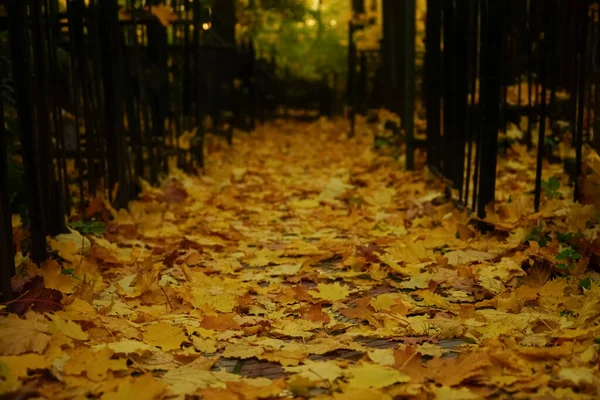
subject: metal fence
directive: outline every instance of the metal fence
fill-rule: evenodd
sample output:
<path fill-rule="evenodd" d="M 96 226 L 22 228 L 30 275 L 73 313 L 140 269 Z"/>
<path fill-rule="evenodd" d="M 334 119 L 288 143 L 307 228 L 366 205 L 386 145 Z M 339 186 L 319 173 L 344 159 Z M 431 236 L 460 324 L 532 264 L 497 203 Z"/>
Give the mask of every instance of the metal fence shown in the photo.
<path fill-rule="evenodd" d="M 544 159 L 551 163 L 563 163 L 565 172 L 570 178 L 575 200 L 581 193 L 583 147 L 600 150 L 600 92 L 597 88 L 600 78 L 600 30 L 598 1 L 589 0 L 428 0 L 425 27 L 425 51 L 422 69 L 417 68 L 415 46 L 415 0 L 383 0 L 383 36 L 379 53 L 380 75 L 386 83 L 378 96 L 380 101 L 367 106 L 386 108 L 400 116 L 406 147 L 406 167 L 411 170 L 415 165 L 415 153 L 418 148 L 426 149 L 428 169 L 444 179 L 458 204 L 476 211 L 479 217 L 484 217 L 486 205 L 495 200 L 500 158 L 511 126 L 526 122 L 522 137 L 513 139 L 522 143 L 535 158 L 535 179 L 531 183 L 535 211 L 539 209 L 542 191 L 542 168 Z M 348 66 L 348 99 L 351 134 L 354 134 L 354 115 L 364 109 L 357 99 L 356 88 L 364 84 L 364 64 L 354 45 L 352 31 L 362 28 L 352 21 L 350 28 Z M 426 130 L 415 124 L 415 113 L 422 105 L 425 109 Z M 567 144 L 573 149 L 574 157 L 559 157 L 556 144 Z M 356 0 L 355 14 L 364 9 L 364 1 Z"/>
<path fill-rule="evenodd" d="M 123 7 L 118 0 L 68 0 L 66 10 L 60 9 L 58 0 L 5 0 L 0 5 L 0 60 L 0 185 L 0 297 L 11 298 L 10 278 L 14 273 L 14 248 L 11 217 L 15 211 L 12 184 L 16 180 L 25 185 L 19 199 L 26 204 L 25 221 L 31 237 L 26 249 L 33 261 L 39 263 L 47 258 L 46 236 L 66 232 L 66 219 L 73 207 L 84 209 L 89 201 L 99 193 L 106 196 L 116 208 L 126 206 L 140 191 L 140 178 L 156 184 L 172 164 L 189 171 L 199 171 L 204 165 L 204 138 L 206 133 L 217 133 L 232 143 L 233 127 L 250 131 L 260 121 L 280 116 L 276 113 L 286 98 L 275 61 L 258 58 L 251 40 L 235 44 L 235 0 L 219 0 L 210 8 L 201 0 L 138 1 L 128 0 Z M 24 175 L 12 176 L 15 158 Z"/>
<path fill-rule="evenodd" d="M 599 28 L 597 3 L 592 1 L 546 0 L 469 0 L 462 2 L 428 0 L 425 71 L 426 91 L 424 98 L 427 110 L 428 165 L 449 180 L 460 201 L 483 217 L 486 205 L 494 201 L 499 153 L 499 135 L 506 136 L 507 126 L 518 123 L 525 116 L 527 124 L 522 140 L 536 156 L 536 176 L 532 186 L 535 210 L 539 210 L 542 188 L 542 166 L 544 158 L 552 162 L 563 162 L 574 186 L 574 199 L 579 199 L 582 173 L 582 153 L 584 145 L 589 144 L 597 149 L 598 138 L 594 133 L 596 82 L 598 75 Z M 574 159 L 557 160 L 551 145 L 558 141 L 569 141 L 576 154 Z M 559 120 L 568 122 L 566 129 L 560 129 Z M 571 132 L 573 137 L 568 139 L 566 132 Z"/>

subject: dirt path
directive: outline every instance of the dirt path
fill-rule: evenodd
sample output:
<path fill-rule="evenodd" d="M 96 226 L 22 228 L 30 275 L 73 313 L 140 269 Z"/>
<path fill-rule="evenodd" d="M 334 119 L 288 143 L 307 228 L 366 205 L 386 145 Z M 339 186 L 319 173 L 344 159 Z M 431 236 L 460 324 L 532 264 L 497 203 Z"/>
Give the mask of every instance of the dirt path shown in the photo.
<path fill-rule="evenodd" d="M 23 259 L 15 285 L 19 287 L 35 275 L 44 277 L 16 305 L 36 306 L 21 319 L 11 316 L 0 319 L 0 376 L 0 392 L 36 392 L 46 398 L 159 399 L 194 394 L 206 399 L 239 399 L 329 396 L 338 399 L 415 398 L 419 399 L 534 398 L 544 399 L 597 398 L 600 382 L 598 367 L 600 296 L 596 273 L 583 274 L 595 257 L 596 211 L 560 199 L 546 200 L 541 214 L 529 213 L 531 198 L 527 193 L 528 168 L 514 168 L 500 178 L 499 203 L 488 219 L 497 229 L 482 235 L 467 216 L 443 198 L 443 188 L 428 180 L 425 172 L 402 172 L 403 163 L 374 153 L 369 135 L 348 141 L 340 123 L 322 122 L 312 125 L 284 124 L 265 127 L 249 136 L 238 135 L 231 150 L 215 139 L 209 146 L 207 175 L 198 178 L 176 173 L 159 188 L 146 187 L 140 201 L 119 212 L 95 204 L 95 215 L 114 215 L 104 235 L 70 235 L 51 241 L 56 257 L 40 269 Z"/>

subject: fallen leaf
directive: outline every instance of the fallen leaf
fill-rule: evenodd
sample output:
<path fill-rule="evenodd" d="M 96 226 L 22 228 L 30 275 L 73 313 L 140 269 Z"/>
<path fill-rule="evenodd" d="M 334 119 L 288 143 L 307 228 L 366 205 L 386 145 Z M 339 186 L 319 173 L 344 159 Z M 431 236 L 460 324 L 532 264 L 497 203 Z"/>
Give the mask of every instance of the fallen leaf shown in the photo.
<path fill-rule="evenodd" d="M 350 367 L 343 372 L 348 381 L 349 388 L 355 389 L 378 388 L 383 388 L 398 383 L 405 383 L 410 381 L 410 377 L 401 372 L 390 367 L 373 364 L 362 364 Z"/>
<path fill-rule="evenodd" d="M 159 347 L 164 351 L 179 349 L 181 345 L 187 338 L 183 330 L 179 327 L 164 322 L 160 322 L 157 324 L 151 325 L 147 327 L 143 335 L 144 340 L 155 346 Z"/>

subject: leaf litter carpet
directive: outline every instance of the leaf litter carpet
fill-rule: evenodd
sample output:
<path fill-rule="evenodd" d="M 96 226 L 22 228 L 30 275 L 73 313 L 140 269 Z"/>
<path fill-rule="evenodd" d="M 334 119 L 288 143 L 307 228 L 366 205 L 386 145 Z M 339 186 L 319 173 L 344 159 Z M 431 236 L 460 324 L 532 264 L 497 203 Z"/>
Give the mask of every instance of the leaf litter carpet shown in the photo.
<path fill-rule="evenodd" d="M 125 210 L 115 211 L 101 201 L 93 201 L 87 212 L 107 221 L 104 235 L 71 233 L 50 240 L 53 258 L 39 268 L 21 255 L 14 287 L 22 296 L 6 307 L 15 313 L 0 315 L 0 392 L 7 398 L 83 399 L 173 399 L 177 398 L 228 399 L 310 398 L 333 399 L 467 399 L 490 398 L 533 399 L 597 399 L 599 387 L 600 290 L 596 272 L 597 214 L 594 208 L 568 202 L 569 188 L 544 200 L 542 212 L 532 213 L 531 167 L 508 168 L 500 178 L 497 207 L 489 209 L 487 233 L 482 233 L 469 215 L 444 198 L 443 187 L 421 172 L 404 172 L 399 161 L 373 151 L 373 136 L 364 132 L 356 139 L 346 139 L 343 123 L 322 121 L 314 124 L 281 123 L 260 128 L 250 136 L 240 135 L 231 150 L 215 139 L 209 145 L 208 169 L 203 177 L 174 172 L 159 189 L 145 185 L 142 195 Z"/>

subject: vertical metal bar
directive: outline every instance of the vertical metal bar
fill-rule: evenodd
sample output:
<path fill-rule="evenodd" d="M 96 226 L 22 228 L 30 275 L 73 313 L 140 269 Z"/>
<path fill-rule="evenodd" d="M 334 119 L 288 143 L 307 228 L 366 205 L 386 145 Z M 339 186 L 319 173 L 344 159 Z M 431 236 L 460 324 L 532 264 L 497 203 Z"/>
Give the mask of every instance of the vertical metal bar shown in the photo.
<path fill-rule="evenodd" d="M 475 131 L 475 141 L 474 145 L 475 149 L 474 161 L 473 182 L 472 211 L 476 211 L 479 197 L 479 189 L 480 167 L 482 155 L 483 117 L 483 108 L 482 104 L 483 92 L 483 78 L 486 66 L 483 61 L 483 56 L 487 51 L 488 43 L 486 39 L 487 26 L 483 17 L 484 0 L 476 0 L 478 4 L 478 11 L 477 9 L 479 31 L 478 36 L 478 64 L 479 68 L 478 72 L 479 82 L 479 86 L 476 90 L 479 96 L 477 104 L 477 123 Z"/>
<path fill-rule="evenodd" d="M 586 79 L 585 75 L 586 65 L 586 51 L 588 16 L 588 0 L 582 0 L 578 10 L 579 24 L 580 24 L 579 37 L 577 42 L 578 50 L 578 94 L 577 105 L 578 110 L 577 115 L 577 126 L 575 134 L 576 144 L 576 161 L 574 200 L 579 200 L 581 194 L 580 191 L 582 172 L 583 125 L 584 119 L 584 105 L 586 89 L 585 86 Z"/>
<path fill-rule="evenodd" d="M 425 65 L 424 65 L 426 85 L 426 106 L 427 128 L 427 164 L 439 169 L 440 167 L 441 128 L 440 123 L 441 115 L 440 111 L 441 107 L 441 72 L 440 68 L 441 62 L 441 10 L 439 0 L 427 0 L 426 41 Z"/>
<path fill-rule="evenodd" d="M 468 106 L 467 123 L 467 132 L 466 142 L 468 146 L 467 153 L 467 167 L 465 178 L 464 203 L 468 206 L 469 191 L 470 187 L 471 173 L 473 162 L 473 140 L 477 138 L 474 132 L 478 126 L 478 119 L 477 104 L 475 100 L 477 90 L 479 42 L 478 41 L 479 33 L 478 0 L 469 0 L 468 41 L 470 55 L 469 60 L 469 73 L 470 101 Z"/>
<path fill-rule="evenodd" d="M 416 8 L 415 0 L 405 0 L 401 2 L 403 9 L 401 15 L 404 17 L 402 34 L 403 60 L 402 95 L 403 100 L 402 117 L 402 122 L 406 137 L 406 170 L 414 170 L 414 154 L 415 150 L 414 127 L 414 120 L 415 78 L 415 28 Z"/>
<path fill-rule="evenodd" d="M 501 66 L 503 54 L 497 49 L 503 49 L 504 27 L 506 8 L 506 0 L 484 0 L 482 11 L 483 22 L 486 26 L 484 39 L 485 45 L 482 49 L 483 72 L 482 77 L 482 95 L 480 101 L 482 108 L 483 122 L 480 148 L 481 152 L 478 205 L 477 212 L 480 218 L 485 218 L 485 207 L 495 200 L 495 191 L 498 139 L 500 92 L 502 76 Z"/>
<path fill-rule="evenodd" d="M 527 129 L 525 137 L 527 148 L 531 149 L 533 145 L 532 134 L 533 121 L 535 112 L 534 108 L 533 97 L 534 84 L 533 77 L 534 63 L 532 47 L 534 42 L 533 13 L 533 0 L 529 0 L 527 10 L 527 42 L 526 40 L 528 65 L 527 74 L 527 83 L 528 87 L 527 96 Z"/>
<path fill-rule="evenodd" d="M 456 129 L 455 120 L 456 116 L 455 111 L 455 88 L 457 71 L 456 67 L 455 46 L 455 33 L 454 0 L 444 0 L 443 13 L 443 73 L 444 77 L 443 94 L 443 130 L 442 143 L 444 148 L 453 149 Z M 454 183 L 456 164 L 454 156 L 451 151 L 444 151 L 442 154 L 442 168 L 440 172 Z"/>
<path fill-rule="evenodd" d="M 44 0 L 45 13 L 48 56 L 50 78 L 51 113 L 53 125 L 53 136 L 56 142 L 56 153 L 54 162 L 55 176 L 60 183 L 55 185 L 57 189 L 55 192 L 56 198 L 57 209 L 61 210 L 65 207 L 71 207 L 71 196 L 69 191 L 67 165 L 65 146 L 64 124 L 61 105 L 59 100 L 60 86 L 60 68 L 58 58 L 58 41 L 60 38 L 60 31 L 58 15 L 58 0 Z M 64 232 L 67 230 L 64 216 L 69 214 L 70 209 L 65 209 L 64 215 L 58 214 L 57 227 L 58 232 Z"/>
<path fill-rule="evenodd" d="M 70 53 L 70 70 L 71 84 L 70 93 L 72 100 L 74 122 L 73 126 L 74 130 L 76 145 L 76 158 L 75 162 L 78 170 L 78 180 L 80 195 L 80 209 L 83 210 L 84 204 L 84 168 L 82 160 L 80 122 L 80 101 L 86 101 L 85 97 L 80 89 L 78 78 L 82 77 L 86 65 L 82 65 L 85 61 L 83 54 L 84 49 L 83 36 L 83 15 L 84 5 L 83 0 L 73 0 L 67 3 L 68 26 Z M 92 173 L 91 166 L 88 162 L 88 174 Z M 92 132 L 86 132 L 88 138 Z M 86 147 L 91 148 L 91 144 L 89 142 Z M 86 115 L 83 121 L 87 121 Z M 88 122 L 85 126 L 89 126 Z"/>
<path fill-rule="evenodd" d="M 465 165 L 465 158 L 466 132 L 468 129 L 467 119 L 468 103 L 468 73 L 469 67 L 468 63 L 469 39 L 468 33 L 469 13 L 469 6 L 468 1 L 457 1 L 455 8 L 455 28 L 454 32 L 455 36 L 455 63 L 456 67 L 455 86 L 455 97 L 452 101 L 455 103 L 454 112 L 454 117 L 455 127 L 453 149 L 453 155 L 456 159 L 455 173 L 453 177 L 454 186 L 459 192 L 459 199 L 462 198 L 464 181 Z"/>
<path fill-rule="evenodd" d="M 33 94 L 36 110 L 34 120 L 37 132 L 37 139 L 35 143 L 37 147 L 36 156 L 39 161 L 36 165 L 40 179 L 40 195 L 42 199 L 43 217 L 46 233 L 53 235 L 60 233 L 56 222 L 61 218 L 57 215 L 57 208 L 55 202 L 53 180 L 54 180 L 51 156 L 52 152 L 49 112 L 49 78 L 47 61 L 46 42 L 41 0 L 31 0 L 30 5 L 31 36 L 36 84 L 33 88 Z"/>
<path fill-rule="evenodd" d="M 203 93 L 200 83 L 202 75 L 201 52 L 201 37 L 200 37 L 202 22 L 202 5 L 199 0 L 192 0 L 193 4 L 194 34 L 193 40 L 194 52 L 194 61 L 196 85 L 196 108 L 195 112 L 196 120 L 197 134 L 195 146 L 195 156 L 197 164 L 200 168 L 204 168 L 204 134 L 203 117 L 204 117 L 201 100 Z"/>
<path fill-rule="evenodd" d="M 15 274 L 12 222 L 12 215 L 10 205 L 8 182 L 7 136 L 5 128 L 3 100 L 3 95 L 0 89 L 0 301 L 7 301 L 13 299 L 13 294 L 11 284 L 11 277 Z"/>
<path fill-rule="evenodd" d="M 38 264 L 47 258 L 46 245 L 46 230 L 44 225 L 43 204 L 43 198 L 41 194 L 41 178 L 38 171 L 39 160 L 36 153 L 36 148 L 38 144 L 38 139 L 34 127 L 34 108 L 32 95 L 31 66 L 28 52 L 22 49 L 30 49 L 29 31 L 28 33 L 27 3 L 20 0 L 11 0 L 5 3 L 7 15 L 13 78 L 15 82 L 16 100 L 16 106 L 21 137 L 21 141 L 24 169 L 29 191 L 29 216 L 32 239 L 31 259 Z"/>
<path fill-rule="evenodd" d="M 350 128 L 349 137 L 355 137 L 355 112 L 356 114 L 355 106 L 355 85 L 356 63 L 356 47 L 354 41 L 354 25 L 353 21 L 349 21 L 348 38 L 349 42 L 348 49 L 348 72 L 347 87 L 348 105 L 350 124 Z"/>
<path fill-rule="evenodd" d="M 123 59 L 123 45 L 118 16 L 118 7 L 117 0 L 104 0 L 98 3 L 100 36 L 104 39 L 101 43 L 104 103 L 104 107 L 106 123 L 106 135 L 108 155 L 107 163 L 109 176 L 108 185 L 109 191 L 112 192 L 118 183 L 118 189 L 116 197 L 112 199 L 118 207 L 124 207 L 132 198 L 132 186 L 129 178 L 127 150 L 124 133 Z"/>
<path fill-rule="evenodd" d="M 548 68 L 551 57 L 552 49 L 554 45 L 554 28 L 555 24 L 554 17 L 554 0 L 546 0 L 547 2 L 543 15 L 545 24 L 544 28 L 544 37 L 542 43 L 542 56 L 540 74 L 541 93 L 540 106 L 540 118 L 538 134 L 538 141 L 536 163 L 536 171 L 534 197 L 534 208 L 536 212 L 539 211 L 541 194 L 541 189 L 542 167 L 544 143 L 545 139 L 546 116 L 547 112 L 546 95 L 548 76 Z"/>

